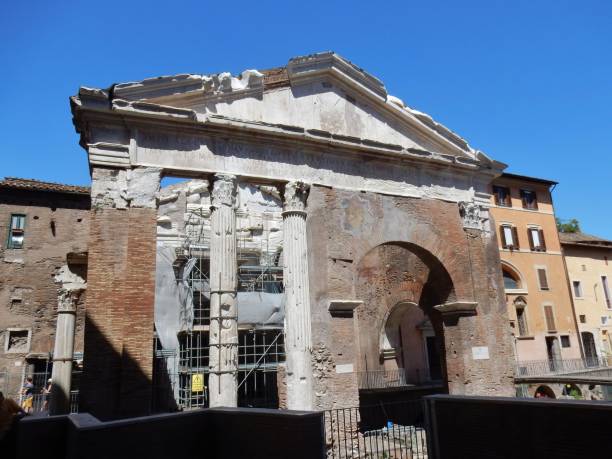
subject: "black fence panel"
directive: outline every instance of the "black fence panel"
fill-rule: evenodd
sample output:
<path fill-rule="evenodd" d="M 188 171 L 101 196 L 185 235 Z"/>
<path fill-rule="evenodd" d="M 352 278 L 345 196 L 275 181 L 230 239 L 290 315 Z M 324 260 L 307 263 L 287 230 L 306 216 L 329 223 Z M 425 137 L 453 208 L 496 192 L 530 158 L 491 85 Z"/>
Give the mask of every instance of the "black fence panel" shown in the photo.
<path fill-rule="evenodd" d="M 431 444 L 429 457 L 433 459 L 493 458 L 506 459 L 516 458 L 561 459 L 612 458 L 612 443 L 610 437 L 612 430 L 612 403 L 597 401 L 545 400 L 492 397 L 477 397 L 436 395 L 425 398 L 426 414 L 430 424 L 428 429 Z"/>
<path fill-rule="evenodd" d="M 198 409 L 182 413 L 164 414 L 116 421 L 102 422 L 87 413 L 62 416 L 23 419 L 17 424 L 17 458 L 47 457 L 73 459 L 131 459 L 143 457 L 148 459 L 185 458 L 230 459 L 247 457 L 252 459 L 275 458 L 319 459 L 325 458 L 323 414 L 319 412 L 301 412 L 260 409 L 221 408 L 217 409 Z"/>

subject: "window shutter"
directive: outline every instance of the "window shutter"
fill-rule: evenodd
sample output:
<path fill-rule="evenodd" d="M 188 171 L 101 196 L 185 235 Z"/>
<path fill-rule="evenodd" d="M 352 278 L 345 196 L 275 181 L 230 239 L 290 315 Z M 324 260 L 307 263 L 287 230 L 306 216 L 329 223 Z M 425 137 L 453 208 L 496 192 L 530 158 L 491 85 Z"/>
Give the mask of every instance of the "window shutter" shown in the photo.
<path fill-rule="evenodd" d="M 553 310 L 552 306 L 548 305 L 544 305 L 545 317 L 548 331 L 556 331 L 556 329 L 554 317 Z"/>
<path fill-rule="evenodd" d="M 513 240 L 513 246 L 515 249 L 519 249 L 520 248 L 518 236 L 517 228 L 513 226 L 512 228 Z"/>
<path fill-rule="evenodd" d="M 507 244 L 505 236 L 504 227 L 504 225 L 501 225 L 500 228 L 500 235 L 502 244 L 502 248 L 504 248 L 504 249 L 508 247 Z"/>
<path fill-rule="evenodd" d="M 528 203 L 526 194 L 524 190 L 520 190 L 521 200 L 522 198 L 522 204 L 523 208 L 528 208 Z"/>
<path fill-rule="evenodd" d="M 546 251 L 546 247 L 543 230 L 541 229 L 539 230 L 540 244 L 540 248 L 542 251 Z"/>
<path fill-rule="evenodd" d="M 530 248 L 533 251 L 535 249 L 534 244 L 532 232 L 532 229 L 530 228 L 528 228 L 528 236 Z"/>
<path fill-rule="evenodd" d="M 533 191 L 532 194 L 532 209 L 537 210 L 538 208 L 537 192 Z"/>
<path fill-rule="evenodd" d="M 538 274 L 538 278 L 539 280 L 540 288 L 544 290 L 548 290 L 549 286 L 547 281 L 546 270 L 542 268 L 537 268 Z"/>

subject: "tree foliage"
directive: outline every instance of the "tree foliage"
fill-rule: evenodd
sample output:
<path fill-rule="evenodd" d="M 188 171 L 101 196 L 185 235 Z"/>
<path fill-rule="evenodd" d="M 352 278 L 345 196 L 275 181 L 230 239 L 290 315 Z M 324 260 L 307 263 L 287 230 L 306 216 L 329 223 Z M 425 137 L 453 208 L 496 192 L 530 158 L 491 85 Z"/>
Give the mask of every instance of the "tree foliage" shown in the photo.
<path fill-rule="evenodd" d="M 557 218 L 556 220 L 558 231 L 562 233 L 576 233 L 581 231 L 579 222 L 577 219 L 563 220 Z"/>

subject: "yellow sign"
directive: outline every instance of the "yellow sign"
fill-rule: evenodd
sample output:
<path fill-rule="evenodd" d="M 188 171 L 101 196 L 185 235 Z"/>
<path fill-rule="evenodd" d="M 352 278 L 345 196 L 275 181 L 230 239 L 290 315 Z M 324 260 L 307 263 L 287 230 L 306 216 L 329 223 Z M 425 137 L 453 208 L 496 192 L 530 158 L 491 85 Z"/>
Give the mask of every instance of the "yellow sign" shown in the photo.
<path fill-rule="evenodd" d="M 192 392 L 203 392 L 204 390 L 204 375 L 202 374 L 192 374 L 191 388 Z"/>

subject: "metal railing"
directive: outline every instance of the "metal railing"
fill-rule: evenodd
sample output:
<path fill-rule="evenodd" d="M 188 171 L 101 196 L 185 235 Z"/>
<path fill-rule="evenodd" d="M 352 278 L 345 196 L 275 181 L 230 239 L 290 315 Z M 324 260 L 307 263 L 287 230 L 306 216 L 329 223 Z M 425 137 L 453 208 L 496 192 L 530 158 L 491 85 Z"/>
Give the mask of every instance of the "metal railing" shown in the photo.
<path fill-rule="evenodd" d="M 401 402 L 387 403 L 369 406 L 329 410 L 325 411 L 325 432 L 328 458 L 427 458 L 427 438 L 424 426 L 424 415 L 423 402 L 419 400 Z"/>
<path fill-rule="evenodd" d="M 558 375 L 577 373 L 599 369 L 612 368 L 612 357 L 586 357 L 588 358 L 568 359 L 555 359 L 531 361 L 522 361 L 516 363 L 515 373 L 517 377 L 532 377 Z"/>
<path fill-rule="evenodd" d="M 375 371 L 357 372 L 358 383 L 359 389 L 371 390 L 374 389 L 381 389 L 440 384 L 442 380 L 437 380 L 430 378 L 428 369 L 399 369 L 395 370 L 383 370 Z"/>

